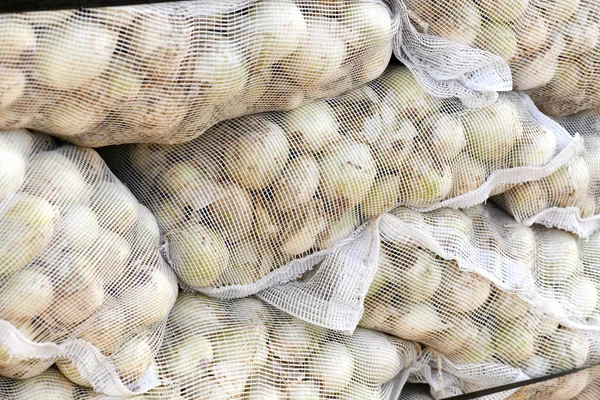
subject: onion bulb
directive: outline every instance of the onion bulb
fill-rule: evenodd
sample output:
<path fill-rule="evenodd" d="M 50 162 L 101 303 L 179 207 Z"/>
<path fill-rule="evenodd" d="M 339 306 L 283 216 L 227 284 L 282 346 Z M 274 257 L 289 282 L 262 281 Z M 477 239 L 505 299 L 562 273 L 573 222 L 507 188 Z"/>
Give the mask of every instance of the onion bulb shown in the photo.
<path fill-rule="evenodd" d="M 376 179 L 369 192 L 363 200 L 361 204 L 361 212 L 366 217 L 376 217 L 394 208 L 399 203 L 400 189 L 400 178 L 395 175 L 389 175 Z"/>
<path fill-rule="evenodd" d="M 476 190 L 484 184 L 490 172 L 485 163 L 476 158 L 472 157 L 464 151 L 451 161 L 451 166 L 453 173 L 453 177 L 452 188 L 449 195 L 450 198 L 456 197 Z"/>
<path fill-rule="evenodd" d="M 437 332 L 445 330 L 448 326 L 443 322 L 435 308 L 429 303 L 414 304 L 410 307 L 407 313 L 398 317 L 391 330 L 394 335 L 406 340 L 425 341 Z"/>
<path fill-rule="evenodd" d="M 483 15 L 487 18 L 491 20 L 503 23 L 507 23 L 513 21 L 518 20 L 525 11 L 530 0 L 507 0 L 500 3 L 493 0 L 480 0 L 479 5 Z"/>
<path fill-rule="evenodd" d="M 11 69 L 3 67 L 0 67 L 0 108 L 6 108 L 12 104 L 24 95 L 27 82 L 25 74 L 21 71 L 16 69 Z"/>
<path fill-rule="evenodd" d="M 404 200 L 404 204 L 410 207 L 420 208 L 428 206 L 445 199 L 451 191 L 453 178 L 449 165 L 435 166 L 433 161 L 427 158 L 417 158 L 419 159 L 408 160 L 405 164 L 405 168 L 398 174 L 403 180 L 399 186 L 406 189 Z"/>
<path fill-rule="evenodd" d="M 117 351 L 111 356 L 116 369 L 122 379 L 127 382 L 133 382 L 140 378 L 150 367 L 153 360 L 153 352 L 149 344 L 147 339 L 140 337 L 132 337 L 124 342 Z"/>
<path fill-rule="evenodd" d="M 58 233 L 61 241 L 70 247 L 84 250 L 93 244 L 100 232 L 100 229 L 96 215 L 88 206 L 77 204 L 68 208 L 62 217 L 58 229 Z"/>
<path fill-rule="evenodd" d="M 84 330 L 78 334 L 78 338 L 87 341 L 100 350 L 104 355 L 108 356 L 112 355 L 123 341 L 131 332 L 131 328 L 128 324 L 127 317 L 124 308 L 116 302 L 104 303 L 102 308 L 97 312 L 86 326 Z"/>
<path fill-rule="evenodd" d="M 325 343 L 312 355 L 307 364 L 308 374 L 321 382 L 321 388 L 324 393 L 330 395 L 342 392 L 350 382 L 352 378 L 355 365 L 355 361 L 352 354 L 344 344 L 330 341 Z"/>
<path fill-rule="evenodd" d="M 230 257 L 229 251 L 226 246 L 222 238 L 214 231 L 202 225 L 189 226 L 184 230 L 178 230 L 166 235 L 170 248 L 170 254 L 178 276 L 184 283 L 193 287 L 203 287 L 208 286 L 216 280 L 227 267 Z"/>
<path fill-rule="evenodd" d="M 82 375 L 73 362 L 68 359 L 64 358 L 59 358 L 55 364 L 59 371 L 68 379 L 72 382 L 80 386 L 88 388 L 92 388 L 92 384 L 84 377 Z"/>
<path fill-rule="evenodd" d="M 49 307 L 54 299 L 54 290 L 50 278 L 42 273 L 32 269 L 23 269 L 10 276 L 8 280 L 0 288 L 0 317 L 9 321 L 26 321 L 40 314 Z"/>
<path fill-rule="evenodd" d="M 560 207 L 565 207 L 576 206 L 580 200 L 584 197 L 588 190 L 590 182 L 590 177 L 588 167 L 584 159 L 581 157 L 576 156 L 548 177 L 544 178 L 543 182 L 548 189 L 549 197 L 553 203 Z"/>
<path fill-rule="evenodd" d="M 466 145 L 465 131 L 460 120 L 454 116 L 449 114 L 439 114 L 425 119 L 424 123 L 429 134 L 429 139 L 433 147 L 432 148 L 433 153 L 445 160 L 452 159 L 457 156 Z"/>
<path fill-rule="evenodd" d="M 576 277 L 571 283 L 571 287 L 567 290 L 568 296 L 566 300 L 574 309 L 580 317 L 585 318 L 591 317 L 595 314 L 598 301 L 598 292 L 595 283 L 589 279 L 581 277 Z"/>
<path fill-rule="evenodd" d="M 391 380 L 401 371 L 404 366 L 403 360 L 399 351 L 392 343 L 389 337 L 382 333 L 374 331 L 362 329 L 357 329 L 352 336 L 352 341 L 345 345 L 352 351 L 355 361 L 356 373 L 358 380 L 365 381 L 370 386 L 374 386 L 381 385 Z"/>
<path fill-rule="evenodd" d="M 91 208 L 96 212 L 100 226 L 104 228 L 123 235 L 128 235 L 135 226 L 137 222 L 139 204 L 137 200 L 125 186 L 118 181 L 103 181 L 96 187 L 91 199 Z"/>
<path fill-rule="evenodd" d="M 316 153 L 324 149 L 326 150 L 341 138 L 339 131 L 339 125 L 332 109 L 327 103 L 320 101 L 316 101 L 290 111 L 285 114 L 282 124 L 290 139 L 291 145 L 301 151 Z"/>
<path fill-rule="evenodd" d="M 161 356 L 164 358 L 168 375 L 177 383 L 181 385 L 185 383 L 195 381 L 208 374 L 208 369 L 213 360 L 213 351 L 211 343 L 209 339 L 201 334 L 190 332 L 186 332 L 186 336 L 176 341 L 163 345 Z"/>
<path fill-rule="evenodd" d="M 177 286 L 174 277 L 170 271 L 153 269 L 143 281 L 140 276 L 141 282 L 131 282 L 131 277 L 127 283 L 127 287 L 123 291 L 121 301 L 128 315 L 128 323 L 131 325 L 137 325 L 147 327 L 153 326 L 166 319 L 175 301 L 177 294 Z"/>
<path fill-rule="evenodd" d="M 244 188 L 258 190 L 269 185 L 279 177 L 288 160 L 289 152 L 289 145 L 284 132 L 278 125 L 261 117 L 254 117 L 244 120 L 248 127 L 244 129 L 246 133 L 232 141 L 225 150 L 225 167 L 229 176 Z"/>
<path fill-rule="evenodd" d="M 394 129 L 382 134 L 376 142 L 372 146 L 375 152 L 375 156 L 380 167 L 384 169 L 395 170 L 400 169 L 409 158 L 413 155 L 414 145 L 419 134 L 414 124 L 409 120 L 402 120 L 395 123 Z"/>
<path fill-rule="evenodd" d="M 504 208 L 519 221 L 536 215 L 545 210 L 548 206 L 548 196 L 546 191 L 539 181 L 530 181 L 518 185 L 506 191 L 503 195 Z"/>
<path fill-rule="evenodd" d="M 453 41 L 468 45 L 472 44 L 477 36 L 481 29 L 482 16 L 476 4 L 471 0 L 461 0 L 453 4 L 451 13 L 444 9 L 445 4 L 432 3 L 432 12 L 425 18 L 428 23 L 428 34 L 441 37 Z"/>
<path fill-rule="evenodd" d="M 62 296 L 60 301 L 53 302 L 51 306 L 45 310 L 42 316 L 44 320 L 57 327 L 72 326 L 81 323 L 93 315 L 102 305 L 105 299 L 105 294 L 103 289 L 96 281 L 92 281 L 87 287 L 66 296 Z"/>
<path fill-rule="evenodd" d="M 501 360 L 512 365 L 525 361 L 534 354 L 536 346 L 536 337 L 521 320 L 516 320 L 515 322 L 499 327 L 493 336 L 493 341 L 496 354 Z"/>
<path fill-rule="evenodd" d="M 299 255 L 311 249 L 316 243 L 319 236 L 327 227 L 327 223 L 325 217 L 325 212 L 322 205 L 319 201 L 314 200 L 304 204 L 292 212 L 285 215 L 281 225 L 284 229 L 281 235 L 281 251 L 286 255 Z"/>
<path fill-rule="evenodd" d="M 0 200 L 2 200 L 19 189 L 24 181 L 26 173 L 26 160 L 24 156 L 18 152 L 8 148 L 0 148 Z"/>
<path fill-rule="evenodd" d="M 249 235 L 251 231 L 253 222 L 253 209 L 252 198 L 247 191 L 243 189 L 234 183 L 231 183 L 224 187 L 225 194 L 209 204 L 208 208 L 211 226 L 218 230 L 220 235 L 225 238 L 227 242 L 235 242 L 243 239 Z"/>
<path fill-rule="evenodd" d="M 20 383 L 15 387 L 14 400 L 40 400 L 44 399 L 63 400 L 71 400 L 75 398 L 76 393 L 76 389 L 75 385 L 62 375 L 56 369 L 49 369 L 36 376 L 31 377 Z"/>
<path fill-rule="evenodd" d="M 577 239 L 573 234 L 557 229 L 540 229 L 536 230 L 537 248 L 537 267 L 535 271 L 538 285 L 545 288 L 569 282 L 571 278 L 584 270 L 579 255 L 579 248 Z"/>
<path fill-rule="evenodd" d="M 302 363 L 311 353 L 311 351 L 317 343 L 317 328 L 309 325 L 296 319 L 291 319 L 285 323 L 277 325 L 277 329 L 272 330 L 269 342 L 269 349 L 273 355 L 283 361 L 293 363 Z"/>
<path fill-rule="evenodd" d="M 438 293 L 438 299 L 445 307 L 458 313 L 466 313 L 474 311 L 485 303 L 491 292 L 491 285 L 488 279 L 474 272 L 463 271 L 456 267 L 452 268 L 446 268 L 443 281 L 448 283 Z"/>
<path fill-rule="evenodd" d="M 24 52 L 28 50 L 34 50 L 36 46 L 36 36 L 34 27 L 29 21 L 26 15 L 19 14 L 5 14 L 0 19 L 0 45 L 3 63 L 13 63 L 17 64 L 21 62 L 21 57 Z"/>
<path fill-rule="evenodd" d="M 489 22 L 484 24 L 480 33 L 475 42 L 476 46 L 509 61 L 517 54 L 517 36 L 511 27 L 502 23 Z M 504 3 L 511 3 L 509 0 Z"/>
<path fill-rule="evenodd" d="M 356 209 L 352 208 L 343 213 L 339 218 L 334 221 L 330 222 L 327 228 L 320 236 L 317 242 L 317 247 L 320 251 L 334 247 L 338 243 L 347 238 L 355 231 L 360 222 L 358 213 Z"/>
<path fill-rule="evenodd" d="M 272 186 L 273 200 L 276 208 L 281 212 L 287 212 L 291 211 L 299 205 L 307 202 L 312 199 L 317 190 L 319 183 L 319 167 L 314 157 L 308 155 L 295 158 L 287 164 L 277 182 Z"/>
<path fill-rule="evenodd" d="M 558 66 L 558 58 L 564 46 L 564 38 L 558 37 L 549 49 L 539 51 L 523 60 L 519 60 L 513 63 L 512 69 L 513 73 L 513 89 L 521 91 L 528 90 L 544 86 L 550 82 L 556 73 Z"/>
<path fill-rule="evenodd" d="M 516 143 L 509 157 L 509 164 L 511 168 L 524 167 L 541 167 L 549 163 L 554 156 L 557 146 L 557 140 L 555 135 L 550 129 L 543 127 L 536 127 L 534 130 L 530 131 L 520 140 Z"/>

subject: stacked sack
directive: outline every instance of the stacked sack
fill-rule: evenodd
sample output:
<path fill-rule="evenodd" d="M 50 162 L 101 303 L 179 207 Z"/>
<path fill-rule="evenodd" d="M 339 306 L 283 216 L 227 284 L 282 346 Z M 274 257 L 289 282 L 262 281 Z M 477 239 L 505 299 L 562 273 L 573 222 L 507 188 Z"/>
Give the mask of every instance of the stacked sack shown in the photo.
<path fill-rule="evenodd" d="M 395 338 L 385 334 L 359 328 L 352 337 L 304 323 L 272 308 L 251 297 L 230 301 L 212 299 L 199 294 L 180 294 L 168 321 L 164 342 L 155 360 L 155 368 L 161 375 L 163 385 L 137 398 L 160 399 L 231 399 L 235 398 L 254 399 L 343 399 L 380 400 L 397 398 L 405 373 L 419 354 L 420 346 L 416 343 Z M 0 393 L 4 399 L 34 399 L 53 394 L 55 399 L 99 399 L 105 397 L 75 386 L 51 368 L 33 380 L 19 381 L 4 379 L 0 381 Z"/>
<path fill-rule="evenodd" d="M 294 0 L 237 0 L 225 2 L 211 0 L 178 2 L 123 7 L 3 14 L 0 19 L 0 129 L 31 128 L 50 133 L 80 145 L 95 146 L 123 143 L 177 143 L 191 140 L 216 123 L 225 119 L 265 111 L 293 109 L 314 99 L 334 96 L 378 77 L 385 69 L 391 57 L 393 42 L 399 23 L 396 10 L 381 2 L 305 2 Z"/>
<path fill-rule="evenodd" d="M 594 364 L 600 362 L 600 303 L 598 299 L 600 275 L 597 263 L 599 248 L 594 239 L 584 240 L 562 230 L 537 227 L 515 226 L 511 218 L 496 207 L 480 205 L 462 210 L 442 209 L 422 214 L 402 207 L 380 217 L 381 244 L 377 271 L 365 298 L 364 313 L 359 326 L 383 331 L 405 339 L 418 341 L 428 346 L 422 360 L 426 367 L 419 371 L 417 380 L 430 382 L 439 397 L 443 390 L 471 391 Z M 437 372 L 450 375 L 448 379 L 438 379 Z"/>
<path fill-rule="evenodd" d="M 526 96 L 514 93 L 502 94 L 496 103 L 481 109 L 468 109 L 455 99 L 439 99 L 426 94 L 406 67 L 392 66 L 381 78 L 336 98 L 317 101 L 289 112 L 253 115 L 222 122 L 191 142 L 173 146 L 143 144 L 110 148 L 103 153 L 113 170 L 155 214 L 167 245 L 166 255 L 184 287 L 222 298 L 242 297 L 293 280 L 329 256 L 348 239 L 359 225 L 399 205 L 405 205 L 426 210 L 445 206 L 464 207 L 483 202 L 491 194 L 500 193 L 512 184 L 545 177 L 567 162 L 580 143 L 557 124 L 540 114 Z M 268 301 L 278 306 L 300 304 L 279 297 Z M 325 295 L 332 282 L 324 279 L 320 291 Z M 301 313 L 319 312 L 320 305 Z"/>
<path fill-rule="evenodd" d="M 600 228 L 600 117 L 597 110 L 589 110 L 576 115 L 555 119 L 573 135 L 580 134 L 583 140 L 583 150 L 565 165 L 549 176 L 538 181 L 527 182 L 516 186 L 491 199 L 500 205 L 519 222 L 529 225 L 537 223 L 550 227 L 555 227 L 572 232 L 583 238 L 588 237 Z"/>
<path fill-rule="evenodd" d="M 157 376 L 148 368 L 161 342 L 167 315 L 175 301 L 177 290 L 175 277 L 159 254 L 159 230 L 154 218 L 112 174 L 95 151 L 57 143 L 50 137 L 21 130 L 1 132 L 0 140 L 0 375 L 20 379 L 37 376 L 55 363 L 65 375 L 78 384 L 111 394 L 131 394 L 157 385 Z"/>
<path fill-rule="evenodd" d="M 405 0 L 404 3 L 412 17 L 411 22 L 427 36 L 435 36 L 487 51 L 506 60 L 512 72 L 513 89 L 527 92 L 542 111 L 550 115 L 570 115 L 600 105 L 600 85 L 596 71 L 600 60 L 599 46 L 600 24 L 600 6 L 596 1 L 576 0 L 535 2 L 526 0 L 511 0 L 500 2 L 489 0 L 476 1 L 472 0 L 445 1 L 423 0 Z M 454 54 L 433 51 L 430 60 L 434 68 L 442 69 L 448 57 Z M 472 57 L 473 50 L 461 49 L 463 54 L 455 53 L 458 58 L 466 54 Z M 408 43 L 404 46 L 410 47 L 414 43 Z"/>

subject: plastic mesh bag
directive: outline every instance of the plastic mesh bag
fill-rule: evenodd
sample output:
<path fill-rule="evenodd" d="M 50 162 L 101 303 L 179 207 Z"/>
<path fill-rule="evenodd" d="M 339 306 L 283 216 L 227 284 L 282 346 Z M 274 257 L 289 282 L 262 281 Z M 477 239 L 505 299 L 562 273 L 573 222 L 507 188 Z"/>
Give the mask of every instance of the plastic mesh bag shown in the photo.
<path fill-rule="evenodd" d="M 463 207 L 483 202 L 493 193 L 502 192 L 509 185 L 546 176 L 564 164 L 576 150 L 579 140 L 537 111 L 527 97 L 514 93 L 502 94 L 498 101 L 488 108 L 468 109 L 457 100 L 439 99 L 427 95 L 405 67 L 393 67 L 379 79 L 336 98 L 316 101 L 290 112 L 253 115 L 222 122 L 195 140 L 181 145 L 137 145 L 113 147 L 102 153 L 112 169 L 155 214 L 168 246 L 168 256 L 184 287 L 221 297 L 240 297 L 294 278 L 322 260 L 363 222 L 400 204 L 428 210 L 444 206 Z"/>
<path fill-rule="evenodd" d="M 76 144 L 95 147 L 123 143 L 178 143 L 193 139 L 217 122 L 230 118 L 259 112 L 292 109 L 313 99 L 334 96 L 378 77 L 385 69 L 391 57 L 393 42 L 399 23 L 397 13 L 381 0 L 316 2 L 300 0 L 236 0 L 220 1 L 210 0 L 76 10 L 7 14 L 0 17 L 0 58 L 3 62 L 0 71 L 0 129 L 31 128 L 51 133 Z"/>
<path fill-rule="evenodd" d="M 458 43 L 487 51 L 505 59 L 510 65 L 514 90 L 526 91 L 543 112 L 552 115 L 570 115 L 589 108 L 594 108 L 600 104 L 600 88 L 596 71 L 600 60 L 598 41 L 600 33 L 600 6 L 598 2 L 585 0 L 543 1 L 512 0 L 504 1 L 484 0 L 480 1 L 468 0 L 439 1 L 429 0 L 405 0 L 406 7 L 417 16 L 412 22 L 427 34 L 451 40 Z M 454 55 L 440 52 L 439 57 L 430 59 L 435 72 L 439 64 L 444 65 Z M 474 50 L 462 49 L 454 52 L 457 58 L 469 54 Z"/>
<path fill-rule="evenodd" d="M 600 276 L 595 265 L 599 247 L 562 230 L 537 227 L 507 226 L 511 218 L 498 208 L 480 205 L 462 210 L 442 209 L 422 214 L 403 207 L 382 216 L 380 222 L 381 247 L 377 271 L 365 298 L 363 315 L 359 326 L 380 330 L 405 339 L 418 341 L 431 348 L 431 364 L 439 370 L 469 382 L 471 389 L 497 386 L 501 382 L 508 383 L 528 377 L 536 377 L 600 362 L 600 341 L 598 289 Z M 445 367 L 437 367 L 439 359 L 446 360 Z"/>
<path fill-rule="evenodd" d="M 38 375 L 55 363 L 73 381 L 112 394 L 131 394 L 157 385 L 156 376 L 147 369 L 162 339 L 166 318 L 177 294 L 176 278 L 160 255 L 158 226 L 152 214 L 136 200 L 126 187 L 115 178 L 95 151 L 65 144 L 57 145 L 51 137 L 20 130 L 0 132 L 0 375 L 20 379 Z"/>
<path fill-rule="evenodd" d="M 528 225 L 539 223 L 549 227 L 555 227 L 573 232 L 582 237 L 588 237 L 600 228 L 600 117 L 597 110 L 588 110 L 577 115 L 555 119 L 572 134 L 580 133 L 583 140 L 583 150 L 570 161 L 550 176 L 538 181 L 527 182 L 512 188 L 500 195 L 491 199 L 500 205 L 518 221 Z"/>

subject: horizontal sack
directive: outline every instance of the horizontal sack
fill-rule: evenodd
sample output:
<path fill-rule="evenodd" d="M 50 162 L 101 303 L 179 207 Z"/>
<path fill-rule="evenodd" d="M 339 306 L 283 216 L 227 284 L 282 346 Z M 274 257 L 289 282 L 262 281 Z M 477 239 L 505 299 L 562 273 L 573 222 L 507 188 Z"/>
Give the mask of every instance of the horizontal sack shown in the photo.
<path fill-rule="evenodd" d="M 486 108 L 469 109 L 456 100 L 434 98 L 425 93 L 407 68 L 394 66 L 375 81 L 336 98 L 316 101 L 287 113 L 267 113 L 234 119 L 220 123 L 193 141 L 178 145 L 133 145 L 108 148 L 102 154 L 113 170 L 156 216 L 167 246 L 167 256 L 185 288 L 220 297 L 241 297 L 295 278 L 321 261 L 362 223 L 401 204 L 425 210 L 443 207 L 465 207 L 483 202 L 491 195 L 507 189 L 510 185 L 547 176 L 566 162 L 577 150 L 579 142 L 558 125 L 538 112 L 527 97 L 516 93 L 502 94 L 497 102 Z"/>
<path fill-rule="evenodd" d="M 148 368 L 161 342 L 167 315 L 175 301 L 177 290 L 176 278 L 161 256 L 159 250 L 159 229 L 153 216 L 109 170 L 95 150 L 55 143 L 51 137 L 18 130 L 0 132 L 0 376 L 21 379 L 38 375 L 56 362 L 60 370 L 74 382 L 108 394 L 121 395 L 142 392 L 158 384 L 157 377 Z"/>
<path fill-rule="evenodd" d="M 358 329 L 353 336 L 347 336 L 302 322 L 267 305 L 253 297 L 228 301 L 209 298 L 201 294 L 181 293 L 168 320 L 165 339 L 153 367 L 160 372 L 162 385 L 138 398 L 149 399 L 212 399 L 217 400 L 242 399 L 286 399 L 393 400 L 397 399 L 409 368 L 419 355 L 420 348 L 418 344 L 366 329 Z M 13 396 L 29 386 L 28 381 L 17 382 L 6 379 L 0 382 L 0 392 L 5 399 L 16 400 L 23 397 Z M 90 391 L 76 390 L 75 396 L 68 389 L 64 400 L 73 399 L 88 400 L 106 398 Z M 40 386 L 38 378 L 34 385 Z"/>
<path fill-rule="evenodd" d="M 588 237 L 600 229 L 600 117 L 597 110 L 589 110 L 573 116 L 555 118 L 571 135 L 580 134 L 583 141 L 583 148 L 581 152 L 554 173 L 538 181 L 527 182 L 516 186 L 497 196 L 491 197 L 493 201 L 502 207 L 519 222 L 528 225 L 535 223 L 566 230 L 574 233 L 583 238 Z"/>
<path fill-rule="evenodd" d="M 314 99 L 335 96 L 378 77 L 385 70 L 392 53 L 393 39 L 399 24 L 397 13 L 384 1 L 306 2 L 295 0 L 231 0 L 226 2 L 211 0 L 73 10 L 16 13 L 0 15 L 0 60 L 0 129 L 31 128 L 50 133 L 79 145 L 94 147 L 123 143 L 178 143 L 191 140 L 219 121 L 252 113 L 293 109 Z"/>
<path fill-rule="evenodd" d="M 499 2 L 492 0 L 475 1 L 471 0 L 448 1 L 422 0 L 404 0 L 405 6 L 414 17 L 412 23 L 427 35 L 446 39 L 471 49 L 459 49 L 452 52 L 443 51 L 433 55 L 429 61 L 436 65 L 453 64 L 450 60 L 463 58 L 479 49 L 501 57 L 509 63 L 512 74 L 513 89 L 527 92 L 542 111 L 550 115 L 571 115 L 600 105 L 600 86 L 596 72 L 600 61 L 598 41 L 600 34 L 600 4 L 594 1 L 581 1 L 577 0 L 536 2 L 524 0 L 514 0 Z"/>
<path fill-rule="evenodd" d="M 594 255 L 599 250 L 597 246 L 564 231 L 539 227 L 507 226 L 511 218 L 501 210 L 490 205 L 481 205 L 462 210 L 442 209 L 426 213 L 419 213 L 406 208 L 400 208 L 382 216 L 379 222 L 381 246 L 377 271 L 365 298 L 363 315 L 359 326 L 383 331 L 408 340 L 415 340 L 431 348 L 432 366 L 472 384 L 474 390 L 497 386 L 500 382 L 509 383 L 529 377 L 537 377 L 597 363 L 600 359 L 600 340 L 598 291 L 600 278 Z M 436 367 L 440 359 L 448 359 L 447 368 Z"/>

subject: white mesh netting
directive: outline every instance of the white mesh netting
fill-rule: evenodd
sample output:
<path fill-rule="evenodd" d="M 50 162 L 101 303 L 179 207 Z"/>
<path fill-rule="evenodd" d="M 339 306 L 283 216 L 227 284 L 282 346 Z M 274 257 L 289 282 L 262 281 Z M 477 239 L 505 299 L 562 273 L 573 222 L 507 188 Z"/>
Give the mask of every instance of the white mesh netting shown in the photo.
<path fill-rule="evenodd" d="M 500 205 L 518 221 L 528 225 L 539 223 L 549 227 L 555 227 L 573 232 L 582 237 L 588 237 L 600 228 L 600 117 L 597 110 L 589 110 L 573 116 L 555 118 L 571 135 L 580 134 L 583 140 L 583 150 L 570 161 L 550 176 L 538 181 L 534 181 L 521 184 L 491 199 Z"/>
<path fill-rule="evenodd" d="M 31 128 L 51 133 L 76 144 L 95 147 L 121 143 L 177 143 L 195 138 L 212 125 L 225 119 L 258 112 L 293 109 L 313 99 L 334 96 L 378 77 L 385 69 L 391 57 L 394 37 L 399 27 L 398 13 L 382 0 L 365 1 L 353 0 L 318 2 L 302 0 L 205 0 L 106 8 L 5 14 L 0 17 L 0 129 Z"/>
<path fill-rule="evenodd" d="M 547 1 L 507 0 L 503 1 L 489 0 L 403 0 L 411 14 L 414 25 L 427 34 L 423 37 L 436 36 L 456 42 L 456 49 L 449 46 L 436 46 L 441 50 L 432 50 L 428 62 L 434 72 L 448 63 L 452 64 L 454 58 L 474 59 L 473 48 L 482 49 L 505 59 L 511 65 L 513 89 L 526 91 L 545 113 L 552 115 L 568 115 L 600 105 L 600 87 L 597 71 L 600 61 L 600 55 L 598 41 L 600 33 L 600 3 L 593 0 L 551 0 Z M 472 48 L 459 48 L 458 43 Z M 447 48 L 454 50 L 448 53 Z"/>
<path fill-rule="evenodd" d="M 426 94 L 406 67 L 392 67 L 381 78 L 336 98 L 316 101 L 290 112 L 253 115 L 222 122 L 195 140 L 181 145 L 134 145 L 109 148 L 102 154 L 113 170 L 155 214 L 167 244 L 167 256 L 184 286 L 217 297 L 241 297 L 293 279 L 335 252 L 361 223 L 400 204 L 428 210 L 445 206 L 464 207 L 483 202 L 492 194 L 501 192 L 513 184 L 547 176 L 566 162 L 577 150 L 580 141 L 537 111 L 527 97 L 516 93 L 503 93 L 495 104 L 481 109 L 466 108 L 457 100 L 435 98 Z M 335 318 L 341 310 L 329 312 L 317 305 L 318 299 L 300 302 L 295 296 L 301 287 L 285 299 L 274 295 L 269 302 L 286 302 L 297 309 L 294 315 L 316 312 Z M 329 302 L 332 295 L 326 293 L 336 280 L 322 274 L 311 282 L 322 280 L 315 295 Z M 357 257 L 354 262 L 355 279 L 372 276 Z M 367 237 L 356 251 L 364 255 L 370 245 Z M 354 257 L 346 256 L 345 265 Z"/>
<path fill-rule="evenodd" d="M 381 245 L 377 271 L 364 301 L 364 312 L 359 326 L 383 331 L 405 339 L 418 341 L 429 347 L 423 361 L 428 368 L 420 370 L 421 378 L 431 384 L 435 393 L 453 389 L 467 392 L 549 374 L 600 362 L 600 306 L 598 300 L 600 277 L 598 263 L 600 248 L 595 242 L 584 240 L 562 230 L 514 225 L 510 216 L 492 205 L 480 205 L 462 210 L 444 209 L 421 213 L 405 208 L 399 208 L 381 217 L 379 223 Z M 455 380 L 439 378 L 438 373 L 450 374 Z"/>
<path fill-rule="evenodd" d="M 21 379 L 40 374 L 54 363 L 73 381 L 113 394 L 130 394 L 157 385 L 157 378 L 148 368 L 162 338 L 168 313 L 175 301 L 177 290 L 176 278 L 161 256 L 159 250 L 160 235 L 156 220 L 110 172 L 99 155 L 94 150 L 56 143 L 48 136 L 18 130 L 1 132 L 0 137 L 0 375 Z"/>
<path fill-rule="evenodd" d="M 396 400 L 407 376 L 408 369 L 421 352 L 418 344 L 366 329 L 358 329 L 352 337 L 301 322 L 251 297 L 237 300 L 218 300 L 199 294 L 181 293 L 168 320 L 164 341 L 154 363 L 154 368 L 160 376 L 161 386 L 139 397 L 146 399 L 200 399 L 223 400 L 233 399 L 262 400 L 317 400 L 321 399 L 358 400 Z M 66 399 L 99 399 L 103 396 L 75 387 L 53 370 L 48 370 L 44 376 L 28 381 L 16 381 L 8 379 L 0 381 L 0 395 L 4 399 L 33 399 L 33 397 L 18 397 L 25 391 L 43 390 L 44 386 L 59 387 Z"/>

